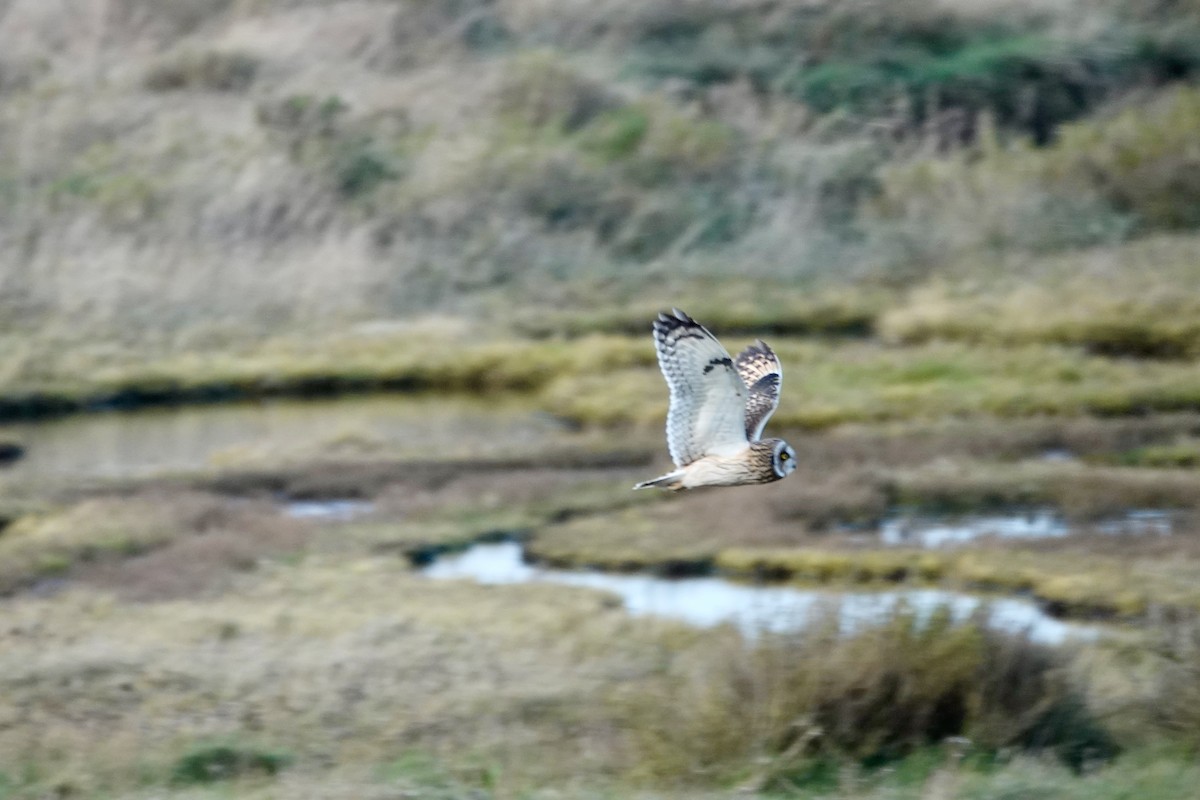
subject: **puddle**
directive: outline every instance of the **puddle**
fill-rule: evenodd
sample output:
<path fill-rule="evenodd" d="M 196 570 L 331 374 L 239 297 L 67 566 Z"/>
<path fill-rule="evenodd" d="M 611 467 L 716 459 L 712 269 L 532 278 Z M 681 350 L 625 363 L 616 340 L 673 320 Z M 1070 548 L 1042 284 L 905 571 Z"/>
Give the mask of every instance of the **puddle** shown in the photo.
<path fill-rule="evenodd" d="M 1171 517 L 1168 512 L 1157 510 L 1133 510 L 1116 519 L 1107 520 L 1082 529 L 1073 527 L 1056 512 L 1045 510 L 1020 514 L 1000 515 L 970 515 L 951 520 L 929 517 L 900 517 L 887 520 L 881 526 L 879 536 L 882 544 L 940 548 L 970 543 L 981 538 L 994 537 L 1005 539 L 1036 539 L 1059 538 L 1090 529 L 1112 535 L 1168 535 L 1172 532 Z"/>
<path fill-rule="evenodd" d="M 857 592 L 800 589 L 786 586 L 751 586 L 717 578 L 667 579 L 645 574 L 622 574 L 548 569 L 524 563 L 520 543 L 478 544 L 461 553 L 442 557 L 420 571 L 430 579 L 468 579 L 487 584 L 513 584 L 537 581 L 605 590 L 620 596 L 628 613 L 677 619 L 703 628 L 731 622 L 748 637 L 765 631 L 785 632 L 798 630 L 833 611 L 839 615 L 843 632 L 848 633 L 886 621 L 897 609 L 908 608 L 924 619 L 941 607 L 948 609 L 954 620 L 964 620 L 986 604 L 987 623 L 998 629 L 1015 632 L 1027 631 L 1032 640 L 1054 645 L 1072 638 L 1090 639 L 1099 634 L 1095 627 L 1063 622 L 1047 615 L 1030 602 L 1013 599 L 983 599 L 966 594 L 928 589 Z"/>
<path fill-rule="evenodd" d="M 1116 535 L 1130 534 L 1135 535 L 1168 535 L 1172 533 L 1172 522 L 1171 515 L 1167 512 L 1159 510 L 1135 510 L 1129 512 L 1120 520 L 1102 522 L 1096 526 L 1101 532 Z"/>
<path fill-rule="evenodd" d="M 282 504 L 282 510 L 288 516 L 299 519 L 307 519 L 347 521 L 367 514 L 374 510 L 374 503 L 370 501 L 350 499 L 337 499 L 333 500 L 318 500 L 288 501 Z"/>
<path fill-rule="evenodd" d="M 965 517 L 952 521 L 936 518 L 910 517 L 893 518 L 884 522 L 880 529 L 880 539 L 886 545 L 905 545 L 935 548 L 968 543 L 980 538 L 992 536 L 1014 539 L 1066 537 L 1072 530 L 1058 515 L 1048 511 L 1040 511 L 1028 514 Z"/>

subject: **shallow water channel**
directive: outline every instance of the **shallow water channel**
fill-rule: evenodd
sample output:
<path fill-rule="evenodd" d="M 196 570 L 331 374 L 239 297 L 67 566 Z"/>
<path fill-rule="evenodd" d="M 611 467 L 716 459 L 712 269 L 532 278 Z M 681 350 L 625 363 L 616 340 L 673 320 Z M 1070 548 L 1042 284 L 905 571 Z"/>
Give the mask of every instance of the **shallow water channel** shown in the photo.
<path fill-rule="evenodd" d="M 879 541 L 885 545 L 939 548 L 963 545 L 988 537 L 1003 539 L 1035 539 L 1062 538 L 1079 532 L 1079 528 L 1051 509 L 1041 509 L 1007 514 L 967 515 L 951 518 L 899 515 L 884 520 L 878 531 Z M 1169 512 L 1156 509 L 1137 509 L 1091 525 L 1090 529 L 1098 533 L 1112 535 L 1168 535 L 1172 533 L 1172 518 Z"/>
<path fill-rule="evenodd" d="M 157 473 L 321 456 L 384 454 L 391 458 L 432 459 L 507 457 L 570 442 L 573 437 L 558 421 L 518 403 L 481 401 L 477 399 L 386 395 L 307 401 L 282 400 L 90 413 L 49 421 L 0 425 L 0 439 L 12 439 L 24 447 L 24 456 L 0 470 L 0 475 L 14 479 L 138 477 Z"/>
<path fill-rule="evenodd" d="M 14 440 L 25 450 L 22 458 L 0 469 L 0 481 L 31 482 L 143 476 L 157 473 L 295 461 L 324 457 L 385 455 L 390 458 L 422 460 L 515 457 L 578 445 L 581 437 L 551 417 L 518 403 L 391 395 L 316 401 L 275 401 L 87 414 L 46 422 L 0 426 L 0 438 Z M 717 577 L 668 579 L 646 574 L 620 574 L 548 569 L 526 563 L 519 543 L 479 544 L 464 552 L 440 558 L 422 571 L 431 579 L 470 579 L 485 583 L 506 584 L 538 581 L 599 589 L 619 595 L 630 614 L 670 617 L 703 627 L 731 623 L 746 633 L 795 630 L 835 612 L 846 632 L 881 621 L 902 607 L 925 617 L 944 607 L 958 620 L 980 612 L 996 628 L 1027 631 L 1034 640 L 1052 643 L 1097 635 L 1098 628 L 1054 620 L 1029 601 L 1008 598 L 982 599 L 971 595 L 932 589 L 852 592 L 737 583 Z M 1051 510 L 1009 515 L 970 515 L 955 519 L 894 516 L 867 534 L 883 545 L 938 547 L 966 544 L 980 537 L 1049 538 L 1077 532 Z M 280 511 L 294 517 L 340 522 L 373 513 L 371 501 L 344 499 L 283 502 Z M 1144 535 L 1171 534 L 1171 518 L 1163 512 L 1145 509 L 1093 527 L 1095 531 Z"/>
<path fill-rule="evenodd" d="M 743 584 L 717 577 L 691 578 L 662 578 L 647 574 L 616 574 L 582 570 L 549 569 L 526 563 L 520 543 L 478 544 L 460 553 L 443 556 L 421 570 L 423 575 L 434 580 L 465 579 L 487 584 L 542 582 L 599 589 L 619 596 L 629 614 L 668 617 L 706 628 L 730 622 L 749 637 L 766 632 L 790 632 L 836 614 L 843 632 L 850 633 L 884 621 L 896 611 L 907 608 L 922 619 L 945 607 L 955 620 L 963 620 L 981 610 L 987 624 L 1001 630 L 1027 633 L 1033 641 L 1056 645 L 1071 639 L 1091 639 L 1099 635 L 1096 627 L 1060 621 L 1045 614 L 1032 602 L 1008 598 L 984 599 L 967 594 L 930 589 L 859 592 L 832 591 L 784 586 Z"/>

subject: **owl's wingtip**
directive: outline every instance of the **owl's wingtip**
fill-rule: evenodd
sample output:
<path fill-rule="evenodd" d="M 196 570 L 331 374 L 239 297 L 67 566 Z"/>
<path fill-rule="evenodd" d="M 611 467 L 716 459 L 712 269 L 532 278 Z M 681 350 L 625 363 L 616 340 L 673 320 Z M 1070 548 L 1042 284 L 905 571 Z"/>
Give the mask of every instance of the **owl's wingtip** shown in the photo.
<path fill-rule="evenodd" d="M 653 327 L 657 330 L 661 324 L 665 331 L 683 324 L 684 325 L 697 325 L 696 321 L 684 312 L 677 308 L 672 308 L 670 313 L 664 312 L 659 313 Z"/>

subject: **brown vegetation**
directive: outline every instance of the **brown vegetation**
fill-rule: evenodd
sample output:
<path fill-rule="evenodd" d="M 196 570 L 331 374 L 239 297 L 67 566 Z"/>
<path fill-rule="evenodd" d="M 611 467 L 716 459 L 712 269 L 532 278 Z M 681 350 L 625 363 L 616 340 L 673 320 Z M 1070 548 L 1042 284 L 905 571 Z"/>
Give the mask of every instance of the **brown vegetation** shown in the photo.
<path fill-rule="evenodd" d="M 262 556 L 298 549 L 305 540 L 303 526 L 278 519 L 275 511 L 251 506 L 237 508 L 212 495 L 174 491 L 151 491 L 131 497 L 103 497 L 84 501 L 66 510 L 24 516 L 6 530 L 0 541 L 0 593 L 9 594 L 48 579 L 77 578 L 138 597 L 172 596 L 209 588 L 210 579 L 232 570 L 251 569 Z"/>

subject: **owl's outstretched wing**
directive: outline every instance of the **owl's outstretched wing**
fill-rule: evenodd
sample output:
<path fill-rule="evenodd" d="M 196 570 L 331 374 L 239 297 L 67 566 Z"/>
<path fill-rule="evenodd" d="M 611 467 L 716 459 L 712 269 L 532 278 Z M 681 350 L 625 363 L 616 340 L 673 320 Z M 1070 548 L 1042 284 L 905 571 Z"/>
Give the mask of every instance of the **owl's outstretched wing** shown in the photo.
<path fill-rule="evenodd" d="M 766 423 L 779 404 L 782 375 L 782 368 L 778 358 L 772 349 L 760 339 L 737 356 L 735 367 L 748 392 L 745 408 L 745 434 L 749 441 L 757 441 L 761 436 Z"/>
<path fill-rule="evenodd" d="M 745 412 L 748 390 L 739 376 L 730 355 L 709 331 L 682 312 L 674 310 L 672 315 L 660 314 L 653 326 L 659 364 L 669 388 L 669 408 L 666 430 L 670 455 L 677 466 L 683 467 L 707 455 L 734 455 L 747 447 Z"/>

